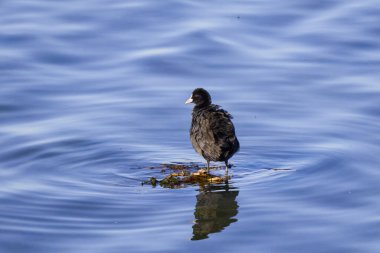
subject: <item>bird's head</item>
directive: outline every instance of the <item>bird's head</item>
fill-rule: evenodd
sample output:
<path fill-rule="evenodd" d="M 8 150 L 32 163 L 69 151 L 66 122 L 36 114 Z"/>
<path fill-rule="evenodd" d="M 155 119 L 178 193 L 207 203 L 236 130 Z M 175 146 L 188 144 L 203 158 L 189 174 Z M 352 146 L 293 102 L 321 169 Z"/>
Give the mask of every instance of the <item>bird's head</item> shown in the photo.
<path fill-rule="evenodd" d="M 192 94 L 188 100 L 186 100 L 185 104 L 193 103 L 198 107 L 202 107 L 207 106 L 211 104 L 211 98 L 210 94 L 204 89 L 202 88 L 196 88 L 192 93 Z"/>

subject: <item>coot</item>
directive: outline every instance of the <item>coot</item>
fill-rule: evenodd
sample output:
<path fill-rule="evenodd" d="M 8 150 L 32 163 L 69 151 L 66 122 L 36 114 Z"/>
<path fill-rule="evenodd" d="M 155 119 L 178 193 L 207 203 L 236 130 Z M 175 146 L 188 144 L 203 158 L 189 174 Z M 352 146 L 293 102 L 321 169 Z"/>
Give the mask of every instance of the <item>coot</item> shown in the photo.
<path fill-rule="evenodd" d="M 184 104 L 195 103 L 192 114 L 192 122 L 190 132 L 190 138 L 192 145 L 196 151 L 198 153 L 204 157 L 207 163 L 207 172 L 209 172 L 209 165 L 210 161 L 224 161 L 226 166 L 226 174 L 228 171 L 228 161 L 239 149 L 240 145 L 235 133 L 235 129 L 231 120 L 232 116 L 226 111 L 220 108 L 220 106 L 212 104 L 211 97 L 209 93 L 204 88 L 196 88 L 193 92 L 190 98 Z"/>

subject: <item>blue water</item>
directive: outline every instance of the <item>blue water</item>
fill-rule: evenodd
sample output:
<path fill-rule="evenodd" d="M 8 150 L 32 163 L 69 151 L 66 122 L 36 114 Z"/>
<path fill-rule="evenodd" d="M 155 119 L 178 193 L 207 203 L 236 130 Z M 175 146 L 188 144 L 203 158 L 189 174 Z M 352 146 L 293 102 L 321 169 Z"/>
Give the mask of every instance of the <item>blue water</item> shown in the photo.
<path fill-rule="evenodd" d="M 315 252 L 380 252 L 380 108 L 380 4 L 376 0 L 314 1 L 200 1 L 186 0 L 90 1 L 5 0 L 0 3 L 0 253 L 89 252 Z M 183 104 L 196 87 L 204 87 L 211 93 L 214 102 L 233 114 L 241 149 L 233 158 L 229 184 L 210 185 L 205 188 L 194 185 L 179 189 L 171 189 L 141 185 L 141 181 L 166 176 L 157 169 L 164 163 L 204 163 L 192 148 L 188 137 L 192 108 Z"/>

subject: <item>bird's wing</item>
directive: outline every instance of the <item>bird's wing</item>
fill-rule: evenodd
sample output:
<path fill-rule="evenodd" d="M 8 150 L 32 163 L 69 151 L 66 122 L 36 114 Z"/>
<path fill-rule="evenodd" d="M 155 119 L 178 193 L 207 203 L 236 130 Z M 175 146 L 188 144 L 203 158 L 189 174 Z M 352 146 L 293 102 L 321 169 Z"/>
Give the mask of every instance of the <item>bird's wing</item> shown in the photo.
<path fill-rule="evenodd" d="M 219 146 L 222 152 L 228 156 L 228 152 L 234 152 L 234 146 L 237 141 L 235 133 L 235 129 L 233 124 L 231 120 L 232 116 L 226 111 L 222 109 L 217 109 L 212 115 L 210 122 L 210 128 L 212 131 L 215 143 Z"/>

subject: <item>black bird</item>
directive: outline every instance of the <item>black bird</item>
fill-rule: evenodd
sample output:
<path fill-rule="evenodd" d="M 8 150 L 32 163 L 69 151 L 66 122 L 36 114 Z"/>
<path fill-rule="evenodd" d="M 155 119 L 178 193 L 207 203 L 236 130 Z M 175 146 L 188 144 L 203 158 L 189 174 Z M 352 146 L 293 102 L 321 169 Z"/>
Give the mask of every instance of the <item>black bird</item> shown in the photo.
<path fill-rule="evenodd" d="M 228 173 L 228 161 L 239 149 L 240 145 L 235 133 L 235 129 L 231 120 L 232 116 L 226 111 L 220 108 L 220 106 L 212 104 L 211 97 L 209 93 L 204 88 L 196 88 L 193 92 L 190 98 L 184 104 L 195 103 L 192 114 L 192 122 L 190 132 L 190 138 L 192 145 L 196 151 L 198 153 L 204 157 L 207 163 L 207 172 L 209 172 L 209 165 L 210 161 L 224 161 L 226 166 L 226 173 Z"/>

